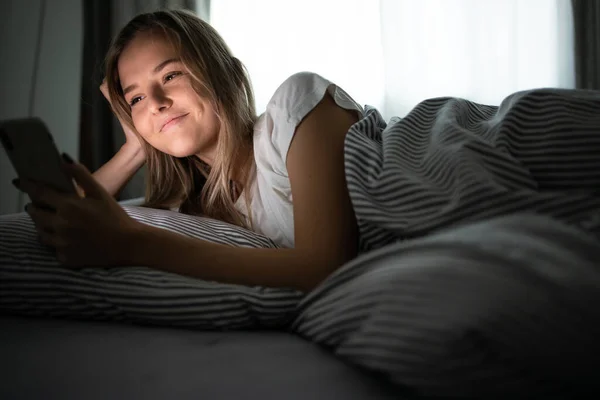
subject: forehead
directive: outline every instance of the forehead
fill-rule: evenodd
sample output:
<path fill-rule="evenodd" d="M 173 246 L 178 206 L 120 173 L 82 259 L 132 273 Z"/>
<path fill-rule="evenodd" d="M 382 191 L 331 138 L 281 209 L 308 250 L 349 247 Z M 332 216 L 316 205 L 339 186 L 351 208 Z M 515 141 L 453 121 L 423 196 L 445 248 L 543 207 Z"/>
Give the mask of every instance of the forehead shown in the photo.
<path fill-rule="evenodd" d="M 161 35 L 147 33 L 143 33 L 137 35 L 124 49 L 118 60 L 118 71 L 120 80 L 123 87 L 132 84 L 140 75 L 149 74 L 160 63 L 168 59 L 177 57 L 177 51 L 165 37 Z"/>

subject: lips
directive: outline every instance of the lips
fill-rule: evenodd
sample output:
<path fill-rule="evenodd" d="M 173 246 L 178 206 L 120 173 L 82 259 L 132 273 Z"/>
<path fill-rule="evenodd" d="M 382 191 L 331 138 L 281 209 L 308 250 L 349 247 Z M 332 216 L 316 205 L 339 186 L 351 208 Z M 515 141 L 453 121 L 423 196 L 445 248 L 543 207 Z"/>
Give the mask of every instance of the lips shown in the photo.
<path fill-rule="evenodd" d="M 159 131 L 160 132 L 164 131 L 165 130 L 178 123 L 184 117 L 188 115 L 188 113 L 183 113 L 185 114 L 182 114 L 171 116 L 164 120 Z"/>

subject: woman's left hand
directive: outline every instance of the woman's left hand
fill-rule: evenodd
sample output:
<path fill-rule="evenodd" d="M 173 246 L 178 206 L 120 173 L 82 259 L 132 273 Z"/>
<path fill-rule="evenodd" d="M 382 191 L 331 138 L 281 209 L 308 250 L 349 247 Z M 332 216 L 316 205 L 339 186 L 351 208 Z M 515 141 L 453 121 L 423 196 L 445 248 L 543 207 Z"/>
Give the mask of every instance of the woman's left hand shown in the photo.
<path fill-rule="evenodd" d="M 30 204 L 25 209 L 33 221 L 42 243 L 54 247 L 59 263 L 71 267 L 100 267 L 123 266 L 128 264 L 127 254 L 131 236 L 140 223 L 130 217 L 114 199 L 93 177 L 86 167 L 76 162 L 65 162 L 63 167 L 67 174 L 72 177 L 85 192 L 85 198 L 74 194 L 64 194 L 44 185 L 29 181 L 20 181 L 18 185 L 21 190 L 27 193 L 35 204 L 44 204 L 44 208 Z"/>

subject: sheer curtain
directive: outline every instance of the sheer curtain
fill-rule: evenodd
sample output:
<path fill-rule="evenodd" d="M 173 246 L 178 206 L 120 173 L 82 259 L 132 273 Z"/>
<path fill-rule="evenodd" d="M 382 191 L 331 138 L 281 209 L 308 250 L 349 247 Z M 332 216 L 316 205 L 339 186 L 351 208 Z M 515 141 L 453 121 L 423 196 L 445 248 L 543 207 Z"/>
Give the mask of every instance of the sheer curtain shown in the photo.
<path fill-rule="evenodd" d="M 569 0 L 420 0 L 382 0 L 381 5 L 381 28 L 384 51 L 386 94 L 384 112 L 405 114 L 414 105 L 425 98 L 440 96 L 455 96 L 489 104 L 498 104 L 506 95 L 519 90 L 541 87 L 574 87 L 572 19 Z"/>
<path fill-rule="evenodd" d="M 234 53 L 248 68 L 254 89 L 258 111 L 262 112 L 274 91 L 283 80 L 295 72 L 306 71 L 316 72 L 340 85 L 360 103 L 383 104 L 383 70 L 378 1 L 359 0 L 255 0 L 251 1 L 235 0 L 211 0 L 210 22 L 224 38 Z"/>
<path fill-rule="evenodd" d="M 441 96 L 455 96 L 489 104 L 498 104 L 507 95 L 515 91 L 539 87 L 574 87 L 572 15 L 570 0 L 310 0 L 292 1 L 270 0 L 211 0 L 210 23 L 221 33 L 234 52 L 248 67 L 256 94 L 258 112 L 262 112 L 277 85 L 294 72 L 305 70 L 317 72 L 345 89 L 360 103 L 377 107 L 386 118 L 405 115 L 412 107 L 425 98 Z"/>

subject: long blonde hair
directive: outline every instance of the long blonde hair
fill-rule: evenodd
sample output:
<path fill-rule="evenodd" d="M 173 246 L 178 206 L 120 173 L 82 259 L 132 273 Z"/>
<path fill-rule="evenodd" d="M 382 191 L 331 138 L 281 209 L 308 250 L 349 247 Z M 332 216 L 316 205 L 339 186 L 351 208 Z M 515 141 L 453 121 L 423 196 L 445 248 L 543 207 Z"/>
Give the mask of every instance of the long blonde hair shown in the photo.
<path fill-rule="evenodd" d="M 138 15 L 129 22 L 112 41 L 105 63 L 107 84 L 110 97 L 113 101 L 113 111 L 137 133 L 133 126 L 130 107 L 125 100 L 118 74 L 118 60 L 126 46 L 140 33 L 160 34 L 174 45 L 181 58 L 182 63 L 190 73 L 195 91 L 200 95 L 207 96 L 212 101 L 221 123 L 215 159 L 211 167 L 194 155 L 179 158 L 164 153 L 154 148 L 141 138 L 145 150 L 147 171 L 146 180 L 145 206 L 155 208 L 179 207 L 182 213 L 206 216 L 248 228 L 252 225 L 251 212 L 247 221 L 235 208 L 235 201 L 243 188 L 247 188 L 252 179 L 253 157 L 253 127 L 256 120 L 254 97 L 248 73 L 240 60 L 234 57 L 223 39 L 213 27 L 190 12 L 182 10 L 163 10 Z M 245 203 L 248 208 L 250 201 L 249 190 L 245 190 Z"/>

